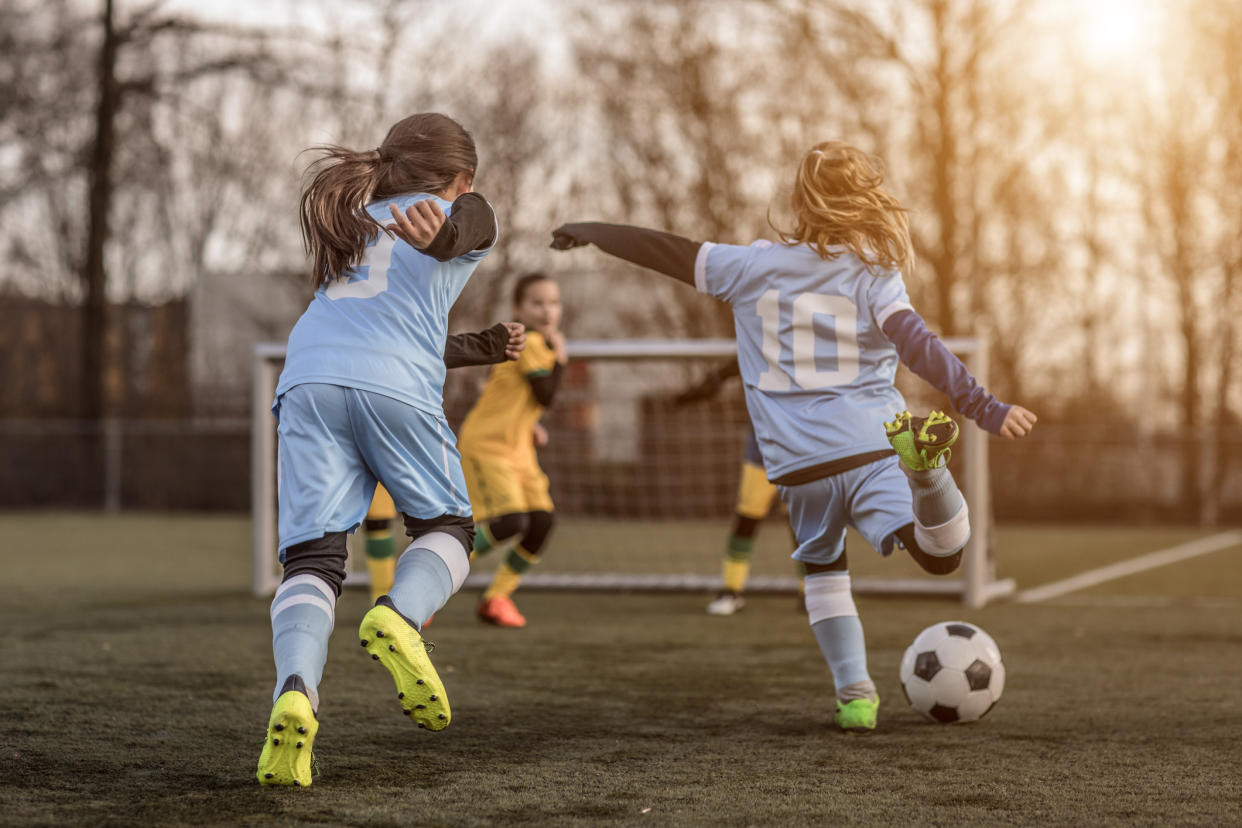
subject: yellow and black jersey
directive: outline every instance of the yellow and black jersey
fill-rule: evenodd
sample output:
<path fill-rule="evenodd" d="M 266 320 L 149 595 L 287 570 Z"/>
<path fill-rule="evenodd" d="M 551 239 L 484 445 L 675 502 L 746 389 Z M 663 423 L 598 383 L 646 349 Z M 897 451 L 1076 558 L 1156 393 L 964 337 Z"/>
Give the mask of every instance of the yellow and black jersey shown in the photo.
<path fill-rule="evenodd" d="M 487 453 L 500 454 L 533 451 L 532 430 L 555 390 L 555 380 L 559 379 L 560 367 L 553 351 L 540 333 L 532 331 L 527 333 L 526 344 L 518 360 L 495 365 L 479 398 L 463 423 L 458 443 L 462 453 Z"/>

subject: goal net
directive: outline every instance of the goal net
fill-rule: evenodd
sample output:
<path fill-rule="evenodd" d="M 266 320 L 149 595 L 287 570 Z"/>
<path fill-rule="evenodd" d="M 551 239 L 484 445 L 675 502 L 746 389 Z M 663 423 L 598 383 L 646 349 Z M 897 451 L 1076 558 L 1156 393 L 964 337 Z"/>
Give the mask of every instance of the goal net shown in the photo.
<path fill-rule="evenodd" d="M 556 400 L 542 420 L 550 439 L 538 455 L 549 478 L 558 521 L 538 566 L 523 578 L 523 588 L 674 590 L 714 591 L 720 587 L 722 562 L 737 503 L 738 485 L 748 422 L 739 379 L 725 380 L 714 397 L 678 406 L 672 399 L 737 354 L 733 340 L 606 340 L 569 342 L 571 361 Z M 948 579 L 928 576 L 900 551 L 884 560 L 851 530 L 847 545 L 854 591 L 955 596 L 974 608 L 1014 592 L 1014 581 L 997 579 L 993 551 L 986 436 L 971 422 L 959 417 L 962 432 L 950 465 L 968 503 L 973 531 L 960 570 Z M 269 594 L 280 581 L 276 553 L 276 427 L 269 410 L 284 355 L 284 344 L 263 343 L 255 349 L 252 475 L 254 571 L 254 592 Z M 796 592 L 798 585 L 787 518 L 778 499 L 757 532 L 748 591 Z M 486 379 L 488 367 L 450 370 L 445 389 L 445 411 L 451 425 L 458 428 Z M 913 412 L 947 407 L 944 397 L 904 370 L 897 380 Z M 986 351 L 976 339 L 946 339 L 946 343 L 986 385 Z M 466 588 L 485 585 L 503 554 L 494 552 L 476 561 Z M 349 584 L 366 584 L 367 576 L 357 535 L 351 537 Z"/>

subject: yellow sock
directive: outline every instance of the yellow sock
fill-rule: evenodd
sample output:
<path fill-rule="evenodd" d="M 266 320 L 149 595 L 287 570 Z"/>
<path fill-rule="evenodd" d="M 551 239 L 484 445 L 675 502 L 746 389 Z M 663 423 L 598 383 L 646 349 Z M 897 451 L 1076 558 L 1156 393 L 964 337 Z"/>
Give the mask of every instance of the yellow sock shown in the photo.
<path fill-rule="evenodd" d="M 371 598 L 373 602 L 390 591 L 392 587 L 395 575 L 396 556 L 384 558 L 367 558 L 370 581 Z"/>
<path fill-rule="evenodd" d="M 743 591 L 747 580 L 750 566 L 749 561 L 739 561 L 726 558 L 723 567 L 723 585 L 725 590 L 739 593 Z"/>
<path fill-rule="evenodd" d="M 524 573 L 534 564 L 538 562 L 538 556 L 532 555 L 519 545 L 510 551 L 505 561 L 497 570 L 491 584 L 483 595 L 483 600 L 486 601 L 498 596 L 511 596 L 518 586 Z"/>

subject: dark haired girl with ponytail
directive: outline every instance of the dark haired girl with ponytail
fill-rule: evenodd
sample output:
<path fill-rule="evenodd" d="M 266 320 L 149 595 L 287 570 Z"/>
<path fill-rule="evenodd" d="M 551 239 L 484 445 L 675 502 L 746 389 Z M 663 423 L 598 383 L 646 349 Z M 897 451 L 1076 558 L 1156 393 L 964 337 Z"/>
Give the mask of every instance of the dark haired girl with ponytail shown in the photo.
<path fill-rule="evenodd" d="M 442 409 L 449 309 L 497 238 L 497 222 L 488 201 L 472 191 L 478 161 L 472 137 L 452 118 L 431 113 L 414 115 L 395 124 L 378 148 L 360 151 L 329 145 L 309 170 L 300 205 L 302 232 L 311 259 L 314 297 L 292 331 L 273 409 L 279 421 L 279 548 L 285 574 L 270 606 L 277 685 L 257 774 L 261 784 L 311 785 L 311 749 L 317 729 L 318 689 L 345 569 L 347 535 L 360 526 L 378 481 L 390 492 L 412 542 L 396 564 L 393 586 L 365 615 L 359 633 L 362 646 L 393 675 L 404 713 L 425 729 L 441 730 L 452 717 L 443 685 L 429 659 L 419 630 L 465 581 L 475 532 L 459 455 Z M 521 327 L 498 328 L 489 349 L 515 359 Z M 450 348 L 449 361 L 498 361 L 468 358 Z"/>

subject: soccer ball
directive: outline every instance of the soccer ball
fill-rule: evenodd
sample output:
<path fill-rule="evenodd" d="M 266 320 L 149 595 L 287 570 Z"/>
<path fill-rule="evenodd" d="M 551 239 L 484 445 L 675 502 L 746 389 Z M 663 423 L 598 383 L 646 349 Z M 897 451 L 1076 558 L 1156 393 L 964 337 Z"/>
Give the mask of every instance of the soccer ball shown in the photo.
<path fill-rule="evenodd" d="M 942 723 L 969 722 L 978 720 L 991 710 L 1002 694 L 1005 678 L 1005 670 L 998 647 L 993 639 L 979 628 L 965 621 L 940 622 L 923 630 L 905 652 L 900 667 L 900 678 L 906 698 L 912 707 L 928 719 Z"/>

